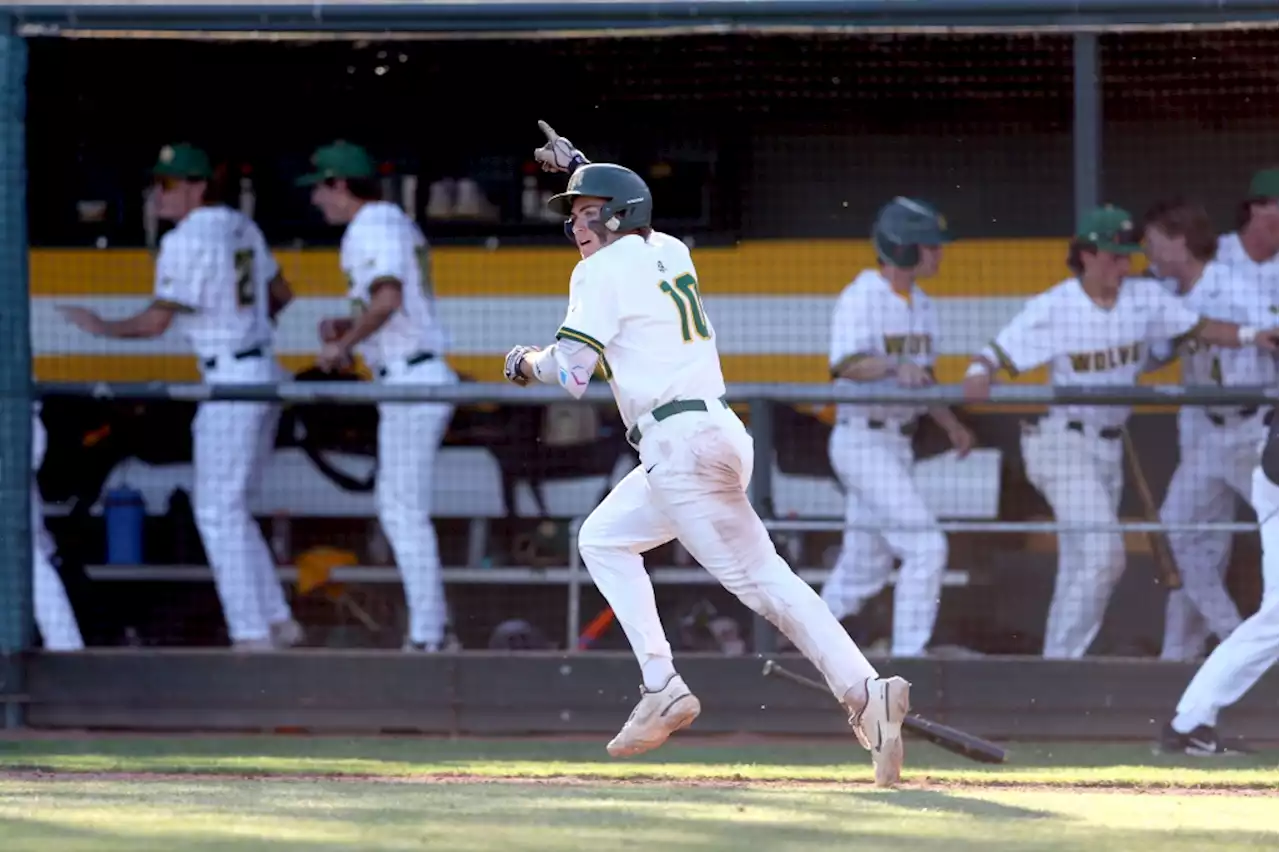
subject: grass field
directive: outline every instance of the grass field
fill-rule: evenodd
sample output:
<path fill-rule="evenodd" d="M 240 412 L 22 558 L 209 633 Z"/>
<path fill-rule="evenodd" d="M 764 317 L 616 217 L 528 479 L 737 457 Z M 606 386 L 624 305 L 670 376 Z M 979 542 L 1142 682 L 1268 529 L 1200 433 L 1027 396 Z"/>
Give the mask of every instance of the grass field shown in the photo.
<path fill-rule="evenodd" d="M 903 789 L 885 792 L 871 787 L 869 760 L 852 741 L 755 741 L 679 738 L 656 753 L 628 761 L 611 761 L 598 740 L 468 740 L 278 736 L 179 738 L 49 738 L 0 740 L 0 848 L 8 852 L 271 850 L 601 850 L 659 848 L 666 850 L 815 850 L 983 852 L 1158 849 L 1162 852 L 1269 850 L 1277 847 L 1277 752 L 1226 761 L 1154 757 L 1148 745 L 1015 744 L 1005 767 L 980 767 L 923 744 L 910 743 Z"/>

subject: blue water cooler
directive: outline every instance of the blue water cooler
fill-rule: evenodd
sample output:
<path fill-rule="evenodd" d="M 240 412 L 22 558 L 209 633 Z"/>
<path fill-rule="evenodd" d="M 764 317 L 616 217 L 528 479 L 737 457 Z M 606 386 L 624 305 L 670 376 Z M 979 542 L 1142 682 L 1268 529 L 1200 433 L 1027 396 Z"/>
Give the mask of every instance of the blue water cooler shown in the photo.
<path fill-rule="evenodd" d="M 107 563 L 115 565 L 139 565 L 143 563 L 143 530 L 146 511 L 142 492 L 124 485 L 107 492 L 104 499 L 104 515 L 106 534 Z"/>

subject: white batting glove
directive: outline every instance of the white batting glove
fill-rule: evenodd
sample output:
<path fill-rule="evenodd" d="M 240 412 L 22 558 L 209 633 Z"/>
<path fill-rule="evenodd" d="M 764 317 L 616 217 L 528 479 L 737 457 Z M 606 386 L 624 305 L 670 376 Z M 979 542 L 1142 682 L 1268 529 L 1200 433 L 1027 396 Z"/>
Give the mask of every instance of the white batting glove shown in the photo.
<path fill-rule="evenodd" d="M 546 144 L 534 151 L 534 158 L 545 172 L 566 172 L 571 173 L 579 166 L 590 162 L 568 139 L 560 136 L 542 119 L 537 122 L 547 139 Z"/>

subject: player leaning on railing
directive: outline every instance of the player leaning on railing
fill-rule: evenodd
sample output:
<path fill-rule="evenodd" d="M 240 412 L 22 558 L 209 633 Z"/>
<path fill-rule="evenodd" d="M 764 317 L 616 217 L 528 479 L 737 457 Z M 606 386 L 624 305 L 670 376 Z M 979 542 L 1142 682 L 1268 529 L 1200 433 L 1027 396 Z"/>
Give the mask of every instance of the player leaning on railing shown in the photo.
<path fill-rule="evenodd" d="M 154 300 L 140 313 L 121 320 L 106 320 L 87 308 L 66 306 L 60 309 L 69 321 L 90 334 L 115 338 L 157 338 L 173 326 L 191 342 L 205 383 L 273 383 L 279 376 L 273 352 L 273 323 L 276 315 L 293 297 L 260 230 L 250 218 L 222 203 L 209 157 L 202 149 L 181 144 L 163 147 L 154 168 L 158 216 L 175 224 L 162 239 L 156 262 Z M 248 494 L 274 438 L 273 416 L 278 409 L 266 402 L 214 401 L 200 403 L 192 426 L 194 465 L 193 513 L 210 564 L 233 646 L 243 650 L 262 650 L 300 643 L 303 631 L 292 616 L 276 574 L 272 555 L 248 507 Z"/>
<path fill-rule="evenodd" d="M 362 147 L 340 141 L 316 150 L 311 160 L 316 171 L 299 179 L 298 185 L 311 187 L 311 201 L 329 223 L 346 225 L 340 248 L 340 265 L 348 283 L 353 316 L 324 319 L 320 328 L 322 348 L 316 363 L 325 371 L 349 365 L 357 351 L 365 357 L 380 381 L 388 384 L 439 385 L 456 383 L 457 377 L 445 359 L 446 335 L 435 306 L 427 242 L 417 224 L 396 204 L 382 200 L 374 162 Z M 449 403 L 392 403 L 378 404 L 378 469 L 375 494 L 379 521 L 389 541 L 404 585 L 410 627 L 402 648 L 407 651 L 438 651 L 444 645 L 447 614 L 436 534 L 431 517 L 434 462 L 454 411 Z"/>
<path fill-rule="evenodd" d="M 583 523 L 578 542 L 586 568 L 618 619 L 641 665 L 641 701 L 607 749 L 612 756 L 635 755 L 655 748 L 698 716 L 701 704 L 676 672 L 641 554 L 674 539 L 745 604 L 777 626 L 823 674 L 834 695 L 849 709 L 849 720 L 861 744 L 872 752 L 877 784 L 892 785 L 899 779 L 902 761 L 901 725 L 909 704 L 909 684 L 899 676 L 881 679 L 817 594 L 782 560 L 745 494 L 754 459 L 751 436 L 727 404 L 714 328 L 702 305 L 695 267 L 684 243 L 652 228 L 653 198 L 645 182 L 631 170 L 610 163 L 591 164 L 571 144 L 542 123 L 548 141 L 535 155 L 546 171 L 571 173 L 567 190 L 551 199 L 550 208 L 566 218 L 565 231 L 583 256 L 571 275 L 567 317 L 549 347 L 516 346 L 507 356 L 503 373 L 520 386 L 534 380 L 562 387 L 580 398 L 596 371 L 610 383 L 631 444 L 638 450 L 642 463 L 616 486 Z"/>
<path fill-rule="evenodd" d="M 1108 205 L 1084 215 L 1069 249 L 1068 266 L 1075 275 L 1028 301 L 1024 308 L 973 360 L 964 379 L 965 397 L 972 400 L 986 399 L 993 375 L 1002 368 L 1013 376 L 1049 363 L 1051 384 L 1063 386 L 1133 387 L 1146 364 L 1150 345 L 1190 339 L 1228 348 L 1252 346 L 1275 351 L 1277 330 L 1207 319 L 1192 310 L 1153 279 L 1129 277 L 1132 255 L 1141 250 L 1139 234 L 1126 211 Z M 1059 568 L 1046 628 L 1044 655 L 1050 658 L 1077 658 L 1084 655 L 1098 633 L 1113 588 L 1125 566 L 1122 535 L 1114 528 L 1124 479 L 1122 431 L 1130 413 L 1128 406 L 1063 405 L 1024 427 L 1022 448 L 1028 479 L 1044 495 L 1061 525 L 1092 527 L 1088 532 L 1064 532 L 1059 535 Z"/>
<path fill-rule="evenodd" d="M 1218 755 L 1247 751 L 1249 747 L 1223 740 L 1217 731 L 1217 713 L 1241 699 L 1275 663 L 1280 644 L 1280 417 L 1273 417 L 1263 445 L 1261 461 L 1253 472 L 1251 503 L 1258 517 L 1258 531 L 1262 540 L 1262 604 L 1214 649 L 1180 697 L 1176 713 L 1164 730 L 1160 743 L 1162 750 L 1197 755 Z M 1255 175 L 1240 215 L 1240 238 L 1248 234 L 1247 264 L 1263 294 L 1270 293 L 1272 298 L 1254 298 L 1245 313 L 1250 323 L 1274 321 L 1280 298 L 1280 169 L 1268 169 Z M 1272 252 L 1268 261 L 1266 248 Z"/>

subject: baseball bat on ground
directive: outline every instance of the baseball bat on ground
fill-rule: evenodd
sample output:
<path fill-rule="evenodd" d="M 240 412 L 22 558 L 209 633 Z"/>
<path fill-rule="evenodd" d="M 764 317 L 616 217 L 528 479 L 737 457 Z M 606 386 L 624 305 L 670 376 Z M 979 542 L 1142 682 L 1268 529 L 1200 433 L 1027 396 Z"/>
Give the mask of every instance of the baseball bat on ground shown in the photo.
<path fill-rule="evenodd" d="M 953 753 L 981 763 L 1000 764 L 1005 762 L 1007 755 L 1006 751 L 994 743 L 952 727 L 932 721 L 918 715 L 908 713 L 902 725 L 909 731 Z M 762 674 L 767 677 L 779 677 L 818 692 L 830 695 L 830 690 L 823 684 L 804 676 L 786 669 L 773 660 L 766 660 Z"/>
<path fill-rule="evenodd" d="M 1151 523 L 1160 523 L 1159 512 L 1137 455 L 1127 427 L 1121 426 L 1121 432 L 1124 454 L 1129 472 L 1137 490 L 1142 509 L 1144 520 Z M 1164 532 L 1153 531 L 1146 533 L 1157 570 L 1158 578 L 1163 585 L 1172 590 L 1182 589 L 1182 581 L 1166 535 Z"/>

